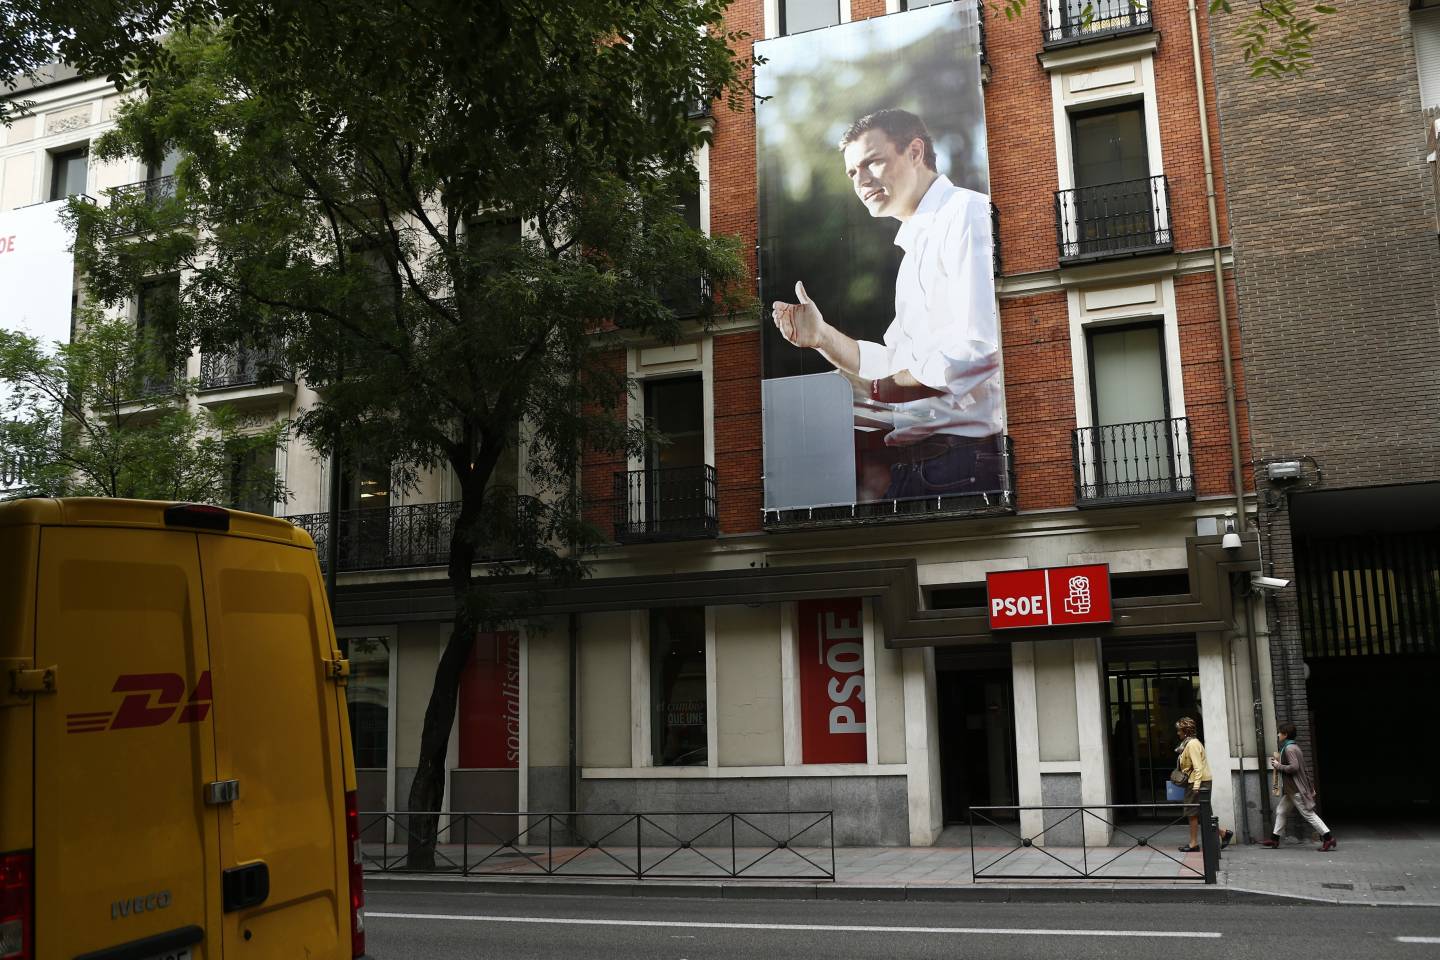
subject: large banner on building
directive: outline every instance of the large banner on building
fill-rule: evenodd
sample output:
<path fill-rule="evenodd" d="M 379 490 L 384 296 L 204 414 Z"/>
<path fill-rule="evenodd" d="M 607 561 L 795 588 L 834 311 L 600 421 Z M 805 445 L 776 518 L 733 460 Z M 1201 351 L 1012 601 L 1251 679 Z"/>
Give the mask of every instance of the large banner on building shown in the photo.
<path fill-rule="evenodd" d="M 994 283 L 994 250 L 976 0 L 952 2 L 757 43 L 757 148 L 761 295 L 765 311 L 762 396 L 767 517 L 805 508 L 938 500 L 941 507 L 998 497 L 1008 490 L 1004 437 L 1005 413 Z"/>
<path fill-rule="evenodd" d="M 458 763 L 462 769 L 513 769 L 519 766 L 520 736 L 520 678 L 518 633 L 512 631 L 479 633 L 461 678 L 458 707 L 459 721 Z"/>
<path fill-rule="evenodd" d="M 866 676 L 864 670 L 863 607 L 860 599 L 807 600 L 798 602 L 797 654 L 799 663 L 802 762 L 806 764 L 867 762 L 866 734 Z"/>
<path fill-rule="evenodd" d="M 48 346 L 67 343 L 70 339 L 74 269 L 71 236 L 59 217 L 66 201 L 58 201 L 0 212 L 0 329 L 27 333 Z M 14 461 L 0 444 L 0 496 L 24 488 L 24 465 Z M 6 385 L 0 380 L 0 421 L 4 417 Z"/>

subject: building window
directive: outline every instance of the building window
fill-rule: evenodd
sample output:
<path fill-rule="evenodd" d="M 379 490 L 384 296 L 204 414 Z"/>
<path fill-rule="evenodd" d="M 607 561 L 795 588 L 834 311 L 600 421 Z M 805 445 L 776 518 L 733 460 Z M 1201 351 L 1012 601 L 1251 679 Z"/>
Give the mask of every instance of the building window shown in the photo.
<path fill-rule="evenodd" d="M 390 464 L 361 456 L 358 460 L 345 462 L 341 480 L 341 495 L 340 510 L 342 514 L 340 548 L 343 562 L 362 569 L 388 566 L 390 559 L 391 520 L 389 512 L 391 489 Z"/>
<path fill-rule="evenodd" d="M 1143 106 L 1137 102 L 1120 106 L 1071 114 L 1072 149 L 1074 160 L 1074 184 L 1077 189 L 1146 178 L 1150 175 L 1145 130 Z"/>
<path fill-rule="evenodd" d="M 789 35 L 840 24 L 840 0 L 780 0 L 780 31 L 782 35 Z"/>
<path fill-rule="evenodd" d="M 145 396 L 172 391 L 181 372 L 182 361 L 176 334 L 178 302 L 180 294 L 178 277 L 170 276 L 144 281 L 137 294 L 136 325 L 137 340 L 141 348 L 143 365 L 142 384 Z"/>
<path fill-rule="evenodd" d="M 708 763 L 706 647 L 705 613 L 703 606 L 650 611 L 650 628 L 652 737 L 652 762 L 654 766 L 702 766 Z"/>
<path fill-rule="evenodd" d="M 1087 329 L 1090 369 L 1093 429 L 1087 432 L 1091 449 L 1084 453 L 1092 465 L 1098 493 L 1102 496 L 1166 490 L 1174 477 L 1177 449 L 1182 439 L 1171 423 L 1162 323 L 1149 321 L 1138 325 Z"/>
<path fill-rule="evenodd" d="M 390 641 L 387 637 L 353 637 L 338 639 L 342 655 L 351 662 L 346 691 L 354 761 L 356 769 L 385 769 L 388 763 L 389 689 Z"/>
<path fill-rule="evenodd" d="M 146 180 L 151 181 L 175 175 L 181 155 L 179 150 L 172 147 L 168 149 L 159 163 L 149 162 L 146 166 Z"/>
<path fill-rule="evenodd" d="M 275 474 L 275 449 L 266 447 L 235 454 L 231 461 L 230 492 L 231 504 L 235 509 L 268 516 L 273 514 L 273 493 Z"/>
<path fill-rule="evenodd" d="M 87 189 L 88 147 L 76 149 L 52 154 L 52 170 L 49 200 L 54 201 L 64 199 L 70 196 L 84 194 Z"/>

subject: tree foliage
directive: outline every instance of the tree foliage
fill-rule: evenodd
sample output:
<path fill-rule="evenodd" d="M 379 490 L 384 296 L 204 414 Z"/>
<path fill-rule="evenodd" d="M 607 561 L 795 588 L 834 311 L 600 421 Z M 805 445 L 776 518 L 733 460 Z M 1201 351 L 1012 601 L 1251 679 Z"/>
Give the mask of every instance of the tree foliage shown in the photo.
<path fill-rule="evenodd" d="M 272 462 L 284 428 L 278 423 L 249 430 L 234 410 L 190 409 L 180 395 L 186 387 L 153 344 L 138 340 L 130 322 L 91 313 L 73 342 L 53 348 L 23 333 L 0 330 L 0 459 L 16 466 L 28 492 L 45 496 L 99 496 L 230 504 L 236 501 L 285 499 L 285 492 L 273 469 L 239 470 L 253 453 L 269 453 Z"/>
<path fill-rule="evenodd" d="M 174 197 L 123 196 L 104 206 L 75 205 L 77 255 L 93 298 L 118 304 L 144 276 L 176 272 L 185 278 L 178 310 L 178 335 L 206 350 L 281 344 L 322 400 L 298 415 L 294 427 L 317 451 L 387 463 L 402 486 L 430 471 L 449 471 L 460 493 L 447 567 L 457 613 L 427 711 L 410 810 L 438 810 L 459 678 L 477 631 L 503 623 L 522 609 L 494 578 L 572 578 L 582 575 L 584 552 L 602 536 L 586 524 L 574 489 L 582 447 L 638 452 L 647 432 L 620 412 L 629 384 L 596 355 L 632 335 L 671 342 L 685 323 L 671 292 L 687 289 L 700 323 L 747 305 L 739 245 L 687 226 L 676 200 L 697 185 L 692 152 L 709 138 L 690 107 L 725 95 L 742 108 L 747 88 L 723 26 L 724 0 L 662 5 L 645 0 L 367 2 L 220 4 L 224 17 L 173 33 L 148 68 L 147 90 L 119 112 L 117 129 L 93 148 L 100 159 L 182 152 Z M 516 444 L 523 444 L 524 477 L 497 476 L 497 467 Z M 477 568 L 498 541 L 511 561 Z M 698 278 L 704 276 L 716 296 L 702 300 Z M 523 222 L 523 238 L 503 224 Z"/>

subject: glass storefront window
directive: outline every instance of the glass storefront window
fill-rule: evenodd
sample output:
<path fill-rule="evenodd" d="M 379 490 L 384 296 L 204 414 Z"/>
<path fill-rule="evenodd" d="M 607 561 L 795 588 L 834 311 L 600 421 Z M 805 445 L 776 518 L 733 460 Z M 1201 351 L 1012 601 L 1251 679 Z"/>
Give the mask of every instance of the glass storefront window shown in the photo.
<path fill-rule="evenodd" d="M 388 747 L 390 638 L 385 637 L 349 637 L 338 640 L 342 653 L 351 663 L 346 692 L 355 767 L 359 769 L 386 769 L 388 765 Z"/>
<path fill-rule="evenodd" d="M 707 765 L 705 616 L 703 607 L 651 610 L 650 627 L 652 733 L 652 763 L 656 766 Z"/>

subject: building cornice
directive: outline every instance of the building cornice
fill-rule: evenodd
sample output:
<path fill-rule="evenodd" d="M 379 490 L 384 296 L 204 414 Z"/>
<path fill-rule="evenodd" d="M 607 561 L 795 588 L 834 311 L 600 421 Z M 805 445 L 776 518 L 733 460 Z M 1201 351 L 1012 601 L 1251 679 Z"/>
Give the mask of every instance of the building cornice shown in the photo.
<path fill-rule="evenodd" d="M 1160 34 L 1157 29 L 1145 33 L 1117 37 L 1113 39 L 1095 40 L 1062 48 L 1043 51 L 1036 55 L 1042 67 L 1048 71 L 1085 69 L 1117 60 L 1130 59 L 1147 54 L 1152 54 L 1158 49 Z"/>

